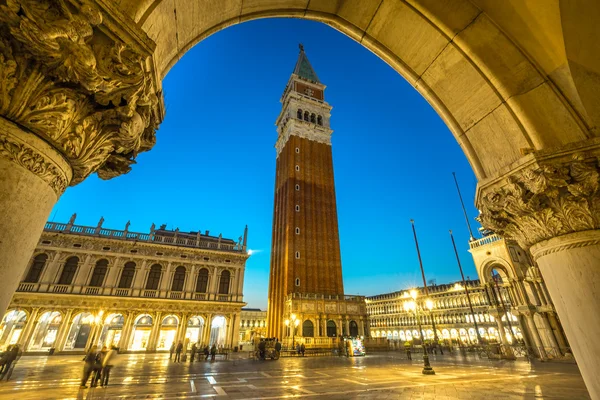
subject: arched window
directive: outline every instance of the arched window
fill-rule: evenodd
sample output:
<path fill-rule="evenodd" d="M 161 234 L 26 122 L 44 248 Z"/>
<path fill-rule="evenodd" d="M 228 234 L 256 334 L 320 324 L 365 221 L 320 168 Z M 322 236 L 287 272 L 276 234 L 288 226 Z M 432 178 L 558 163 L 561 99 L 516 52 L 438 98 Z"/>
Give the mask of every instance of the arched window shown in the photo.
<path fill-rule="evenodd" d="M 311 114 L 310 118 L 310 122 L 312 123 L 316 123 L 316 116 L 313 112 L 313 114 Z"/>
<path fill-rule="evenodd" d="M 109 260 L 103 259 L 97 262 L 92 274 L 90 281 L 89 286 L 95 287 L 99 287 L 103 285 L 105 276 L 107 271 L 108 261 Z"/>
<path fill-rule="evenodd" d="M 318 116 L 317 117 L 317 124 L 319 125 L 323 125 L 323 123 L 322 116 L 320 115 Z"/>
<path fill-rule="evenodd" d="M 310 112 L 306 111 L 304 113 L 304 119 L 305 121 L 309 121 L 309 113 Z"/>
<path fill-rule="evenodd" d="M 70 257 L 66 262 L 63 268 L 61 275 L 59 279 L 58 284 L 70 285 L 72 282 L 78 267 L 78 263 L 79 261 L 78 257 Z"/>
<path fill-rule="evenodd" d="M 133 281 L 135 273 L 135 268 L 136 264 L 133 262 L 127 262 L 124 266 L 121 275 L 118 286 L 120 288 L 131 288 Z"/>
<path fill-rule="evenodd" d="M 158 264 L 154 264 L 150 269 L 150 271 L 147 278 L 146 289 L 149 290 L 157 290 L 158 288 L 162 272 L 162 267 Z"/>
<path fill-rule="evenodd" d="M 206 293 L 208 288 L 209 271 L 205 268 L 202 268 L 199 272 L 198 274 L 196 286 L 196 290 L 194 290 L 198 293 Z"/>
<path fill-rule="evenodd" d="M 307 337 L 314 337 L 314 326 L 311 320 L 306 320 L 303 322 L 302 329 L 302 336 Z"/>
<path fill-rule="evenodd" d="M 303 111 L 300 109 L 298 109 L 297 113 L 297 117 L 298 119 L 302 119 L 303 117 Z"/>
<path fill-rule="evenodd" d="M 177 267 L 174 274 L 173 279 L 171 290 L 174 291 L 183 291 L 185 280 L 186 271 L 185 267 L 181 266 L 180 266 L 178 267 Z"/>
<path fill-rule="evenodd" d="M 336 337 L 337 335 L 337 331 L 335 322 L 331 320 L 328 320 L 326 326 L 326 332 L 328 337 Z"/>
<path fill-rule="evenodd" d="M 30 269 L 24 281 L 28 283 L 38 283 L 42 272 L 48 258 L 47 254 L 38 254 L 34 259 Z"/>
<path fill-rule="evenodd" d="M 226 270 L 221 273 L 221 275 L 219 283 L 219 294 L 228 294 L 229 290 L 230 278 L 230 272 Z"/>

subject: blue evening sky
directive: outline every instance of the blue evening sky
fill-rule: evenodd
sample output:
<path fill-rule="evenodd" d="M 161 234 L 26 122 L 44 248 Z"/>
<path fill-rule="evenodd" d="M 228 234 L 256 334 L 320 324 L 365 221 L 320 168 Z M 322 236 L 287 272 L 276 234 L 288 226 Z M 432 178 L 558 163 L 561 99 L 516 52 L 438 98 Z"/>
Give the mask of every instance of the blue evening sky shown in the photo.
<path fill-rule="evenodd" d="M 249 307 L 266 308 L 269 271 L 274 187 L 276 130 L 274 123 L 281 107 L 279 100 L 297 59 L 299 42 L 303 43 L 309 59 L 322 82 L 327 85 L 326 100 L 332 105 L 333 151 L 345 293 L 372 295 L 420 285 L 420 273 L 410 222 L 415 219 L 427 278 L 442 283 L 460 278 L 448 231 L 454 230 L 466 276 L 477 276 L 468 250 L 468 234 L 451 173 L 456 171 L 471 219 L 478 214 L 473 205 L 476 180 L 466 158 L 445 124 L 418 92 L 390 67 L 361 45 L 321 23 L 289 19 L 262 19 L 231 27 L 215 34 L 195 46 L 170 71 L 163 82 L 167 115 L 158 132 L 156 145 L 151 151 L 140 154 L 130 174 L 104 182 L 94 175 L 81 184 L 66 191 L 51 214 L 53 221 L 67 221 L 72 213 L 77 212 L 77 223 L 95 226 L 102 215 L 105 228 L 123 229 L 127 221 L 131 221 L 130 231 L 148 232 L 152 222 L 185 231 L 205 230 L 237 240 L 247 223 L 249 227 L 249 247 L 255 251 L 247 263 L 244 292 Z"/>

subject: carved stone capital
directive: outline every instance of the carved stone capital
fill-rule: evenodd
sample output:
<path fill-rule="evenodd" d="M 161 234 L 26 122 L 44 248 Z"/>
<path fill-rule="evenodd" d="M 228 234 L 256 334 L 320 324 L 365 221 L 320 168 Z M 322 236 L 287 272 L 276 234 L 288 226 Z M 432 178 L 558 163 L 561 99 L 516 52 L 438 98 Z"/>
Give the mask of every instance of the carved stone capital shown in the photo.
<path fill-rule="evenodd" d="M 11 122 L 0 117 L 0 158 L 4 158 L 17 165 L 28 170 L 47 183 L 56 194 L 58 198 L 63 193 L 71 179 L 71 169 L 67 161 L 47 143 L 35 136 L 27 133 Z"/>
<path fill-rule="evenodd" d="M 153 48 L 143 32 L 130 32 L 137 26 L 131 21 L 126 21 L 114 10 L 105 5 L 103 0 L 0 0 L 0 115 L 32 132 L 50 144 L 68 160 L 73 171 L 72 185 L 80 182 L 95 171 L 104 180 L 128 172 L 138 153 L 150 149 L 155 141 L 155 130 L 163 116 L 159 81 L 155 75 L 151 57 Z"/>
<path fill-rule="evenodd" d="M 600 140 L 592 139 L 583 144 L 549 154 L 529 155 L 527 161 L 502 177 L 479 187 L 478 192 L 477 205 L 481 213 L 479 219 L 483 226 L 506 238 L 514 239 L 525 249 L 542 241 L 570 233 L 600 229 Z"/>

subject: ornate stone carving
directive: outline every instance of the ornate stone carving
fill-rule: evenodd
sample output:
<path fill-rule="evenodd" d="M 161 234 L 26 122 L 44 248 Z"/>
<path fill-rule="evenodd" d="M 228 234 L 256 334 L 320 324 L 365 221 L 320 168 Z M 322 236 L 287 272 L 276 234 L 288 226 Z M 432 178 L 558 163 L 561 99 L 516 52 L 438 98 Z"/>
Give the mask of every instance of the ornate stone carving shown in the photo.
<path fill-rule="evenodd" d="M 67 178 L 63 172 L 50 161 L 36 151 L 25 144 L 12 139 L 8 136 L 0 135 L 0 157 L 6 158 L 15 163 L 25 168 L 35 174 L 48 183 L 49 186 L 60 196 L 64 191 L 68 183 Z"/>
<path fill-rule="evenodd" d="M 535 243 L 561 235 L 586 230 L 600 229 L 600 171 L 598 157 L 575 154 L 570 159 L 557 161 L 540 162 L 517 172 L 508 178 L 507 183 L 488 192 L 479 198 L 478 205 L 481 212 L 479 219 L 483 226 L 505 237 L 515 239 L 524 248 L 528 248 Z"/>
<path fill-rule="evenodd" d="M 123 42 L 103 24 L 104 15 L 90 3 L 60 0 L 0 0 L 0 114 L 35 133 L 51 144 L 68 159 L 73 169 L 72 185 L 80 182 L 96 170 L 101 178 L 106 179 L 128 172 L 138 152 L 150 149 L 155 141 L 154 131 L 162 117 L 156 86 L 152 79 L 150 54 L 141 54 Z"/>

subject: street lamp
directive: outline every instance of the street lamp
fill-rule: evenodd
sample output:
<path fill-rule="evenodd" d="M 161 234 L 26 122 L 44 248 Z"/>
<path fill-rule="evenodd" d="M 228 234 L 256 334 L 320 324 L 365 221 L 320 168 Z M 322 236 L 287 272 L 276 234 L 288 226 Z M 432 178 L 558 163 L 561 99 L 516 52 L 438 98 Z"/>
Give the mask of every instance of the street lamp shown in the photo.
<path fill-rule="evenodd" d="M 419 330 L 419 334 L 422 338 L 424 355 L 423 358 L 424 363 L 424 367 L 421 373 L 428 375 L 434 375 L 435 373 L 432 367 L 431 367 L 427 350 L 424 344 L 423 332 L 419 312 L 419 307 L 416 300 L 418 294 L 416 290 L 411 290 L 410 295 L 413 300 L 404 303 L 404 307 L 405 311 L 410 312 L 414 312 L 416 317 Z M 433 307 L 433 302 L 428 299 L 425 302 L 427 307 L 430 311 Z"/>
<path fill-rule="evenodd" d="M 286 319 L 284 322 L 286 326 L 291 328 L 292 330 L 292 346 L 294 346 L 295 342 L 295 331 L 298 326 L 300 322 L 297 318 L 295 314 L 291 314 L 290 319 Z"/>
<path fill-rule="evenodd" d="M 91 317 L 89 320 L 93 328 L 92 332 L 92 336 L 91 345 L 89 346 L 93 346 L 95 340 L 97 328 L 99 326 L 102 324 L 102 317 L 105 311 L 101 310 L 100 310 L 96 316 L 89 316 Z"/>

